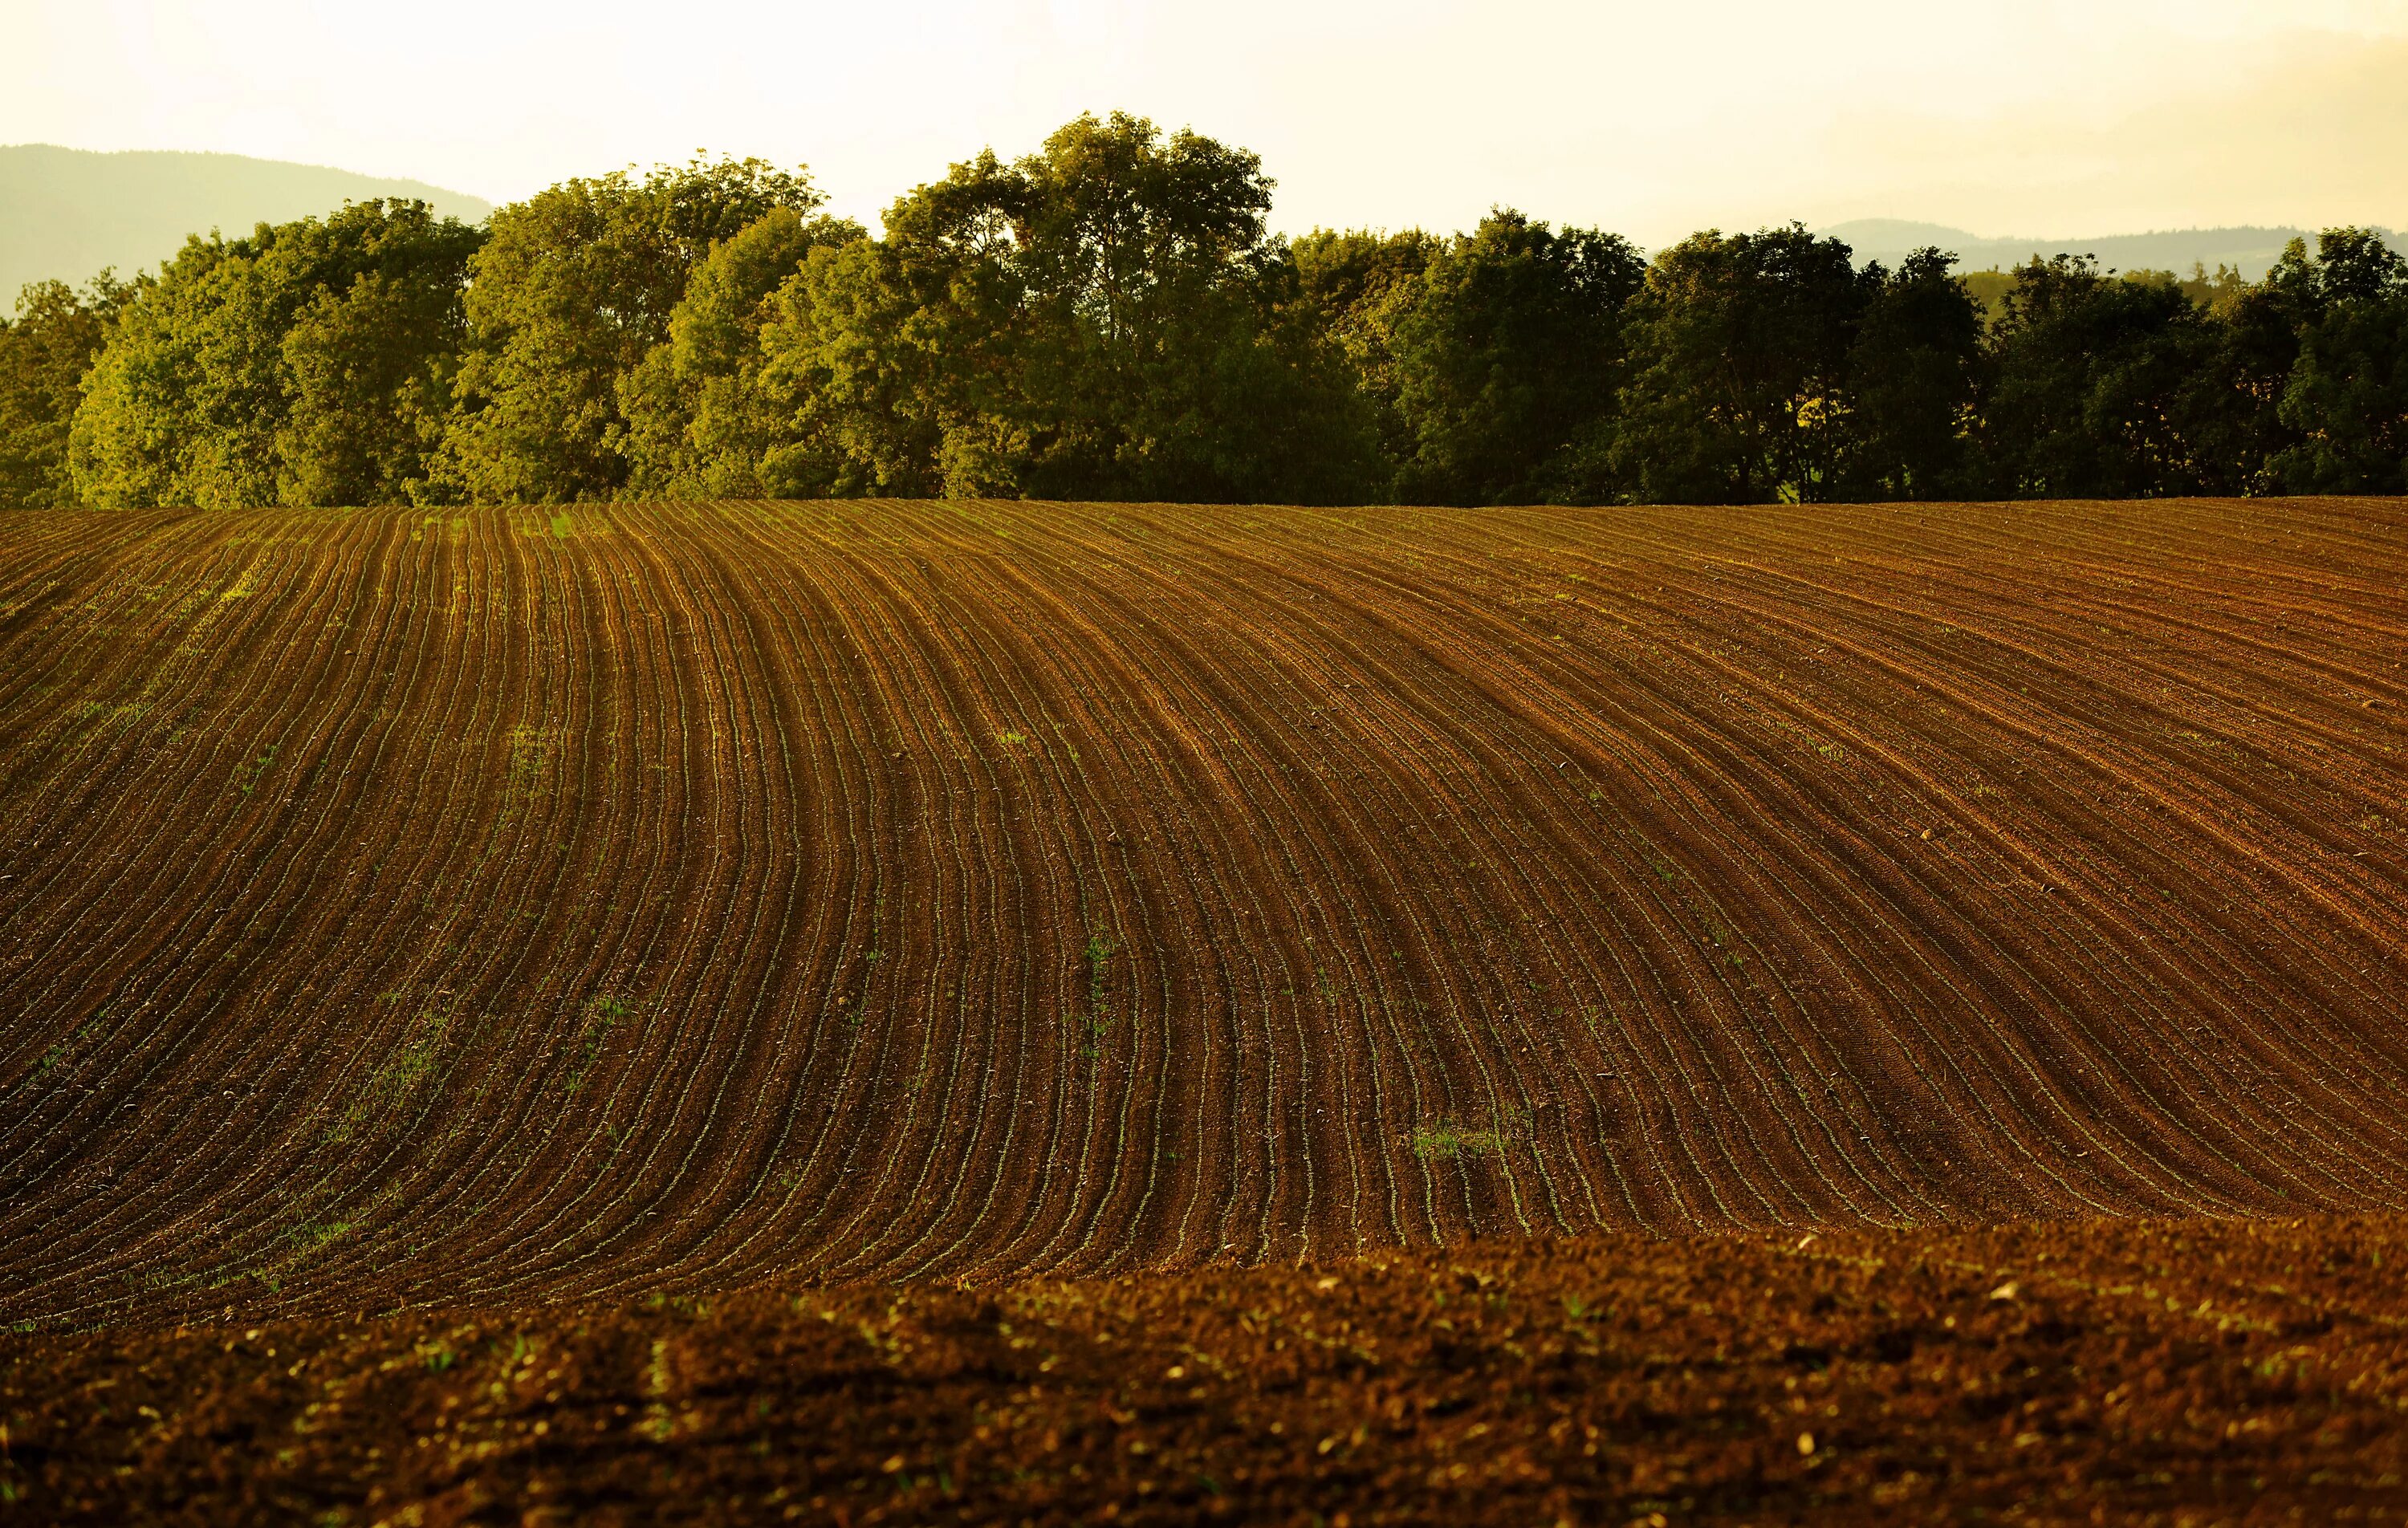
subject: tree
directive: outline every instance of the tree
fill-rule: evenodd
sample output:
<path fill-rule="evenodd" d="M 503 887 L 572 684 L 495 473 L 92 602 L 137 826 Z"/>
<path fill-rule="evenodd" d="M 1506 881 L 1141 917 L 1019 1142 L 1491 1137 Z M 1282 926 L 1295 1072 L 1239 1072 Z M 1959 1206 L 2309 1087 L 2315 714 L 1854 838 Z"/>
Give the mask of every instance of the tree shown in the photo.
<path fill-rule="evenodd" d="M 670 314 L 667 337 L 619 383 L 619 402 L 627 421 L 628 495 L 698 498 L 757 496 L 772 491 L 763 470 L 768 455 L 781 445 L 786 415 L 764 389 L 761 330 L 775 316 L 777 290 L 798 272 L 812 250 L 867 238 L 860 226 L 781 207 L 717 246 L 689 278 L 684 295 Z M 777 474 L 779 488 L 796 488 L 788 474 Z"/>
<path fill-rule="evenodd" d="M 2218 336 L 2204 317 L 2172 281 L 2109 279 L 2088 257 L 2062 255 L 2024 267 L 1995 336 L 1992 382 L 1983 407 L 1985 475 L 1999 493 L 2040 497 L 2134 497 L 2202 491 L 2216 470 L 2206 453 L 2194 382 L 2212 365 Z"/>
<path fill-rule="evenodd" d="M 1447 245 L 1444 239 L 1415 228 L 1399 233 L 1317 230 L 1292 244 L 1289 253 L 1297 274 L 1296 315 L 1316 332 L 1347 369 L 1368 411 L 1381 449 L 1380 475 L 1391 495 L 1398 464 L 1414 453 L 1414 434 L 1399 406 L 1394 339 L 1395 321 L 1415 302 L 1425 272 Z"/>
<path fill-rule="evenodd" d="M 29 284 L 18 295 L 15 321 L 0 320 L 0 507 L 68 507 L 79 502 L 67 461 L 71 421 L 82 396 L 82 378 L 105 343 L 110 321 L 130 290 L 105 270 L 79 293 L 57 279 Z"/>
<path fill-rule="evenodd" d="M 2182 286 L 2194 306 L 2206 338 L 2197 347 L 2198 364 L 2177 386 L 2171 406 L 2188 446 L 2200 491 L 2215 493 L 2259 494 L 2280 491 L 2275 462 L 2301 438 L 2280 417 L 2281 397 L 2299 361 L 2300 334 L 2324 309 L 2315 271 L 2302 242 L 2296 238 L 2262 281 L 2250 284 L 2224 266 L 2212 280 L 2200 272 Z"/>
<path fill-rule="evenodd" d="M 1475 231 L 1429 250 L 1415 279 L 1391 282 L 1381 312 L 1383 380 L 1402 433 L 1395 493 L 1406 501 L 1473 504 L 1598 499 L 1606 496 L 1605 447 L 1622 361 L 1624 307 L 1643 283 L 1645 264 L 1636 250 L 1619 236 L 1574 227 L 1556 232 L 1508 208 L 1485 217 Z"/>
<path fill-rule="evenodd" d="M 1893 276 L 1875 263 L 1865 274 L 1870 289 L 1848 358 L 1847 443 L 1835 485 L 1852 498 L 1893 501 L 1952 496 L 1967 492 L 1971 414 L 1981 374 L 1985 328 L 1979 301 L 1949 270 L 1956 257 L 1928 247 L 1909 255 Z"/>
<path fill-rule="evenodd" d="M 994 368 L 985 358 L 966 351 L 976 332 L 960 311 L 970 292 L 943 280 L 915 282 L 901 251 L 888 239 L 814 250 L 774 296 L 774 312 L 761 329 L 762 389 L 781 409 L 782 426 L 765 450 L 759 471 L 769 492 L 784 496 L 921 496 L 998 488 L 944 464 L 982 415 L 972 404 L 972 382 Z"/>
<path fill-rule="evenodd" d="M 1810 500 L 1831 498 L 1848 483 L 1852 433 L 1851 358 L 1863 315 L 1883 283 L 1877 273 L 1857 274 L 1847 245 L 1793 227 L 1726 237 L 1714 230 L 1696 235 L 1656 256 L 1635 306 L 1630 368 L 1611 462 L 1638 497 L 1663 502 L 1744 503 L 1784 497 Z"/>
<path fill-rule="evenodd" d="M 2291 493 L 2397 493 L 2408 491 L 2408 266 L 2376 234 L 2345 227 L 2319 235 L 2312 308 L 2300 331 L 2297 360 L 2281 393 L 2279 418 L 2299 437 L 2272 462 L 2272 473 Z"/>
<path fill-rule="evenodd" d="M 437 220 L 424 203 L 367 201 L 322 219 L 259 227 L 247 239 L 191 238 L 177 258 L 129 289 L 89 377 L 71 428 L 69 464 L 79 497 L 104 508 L 181 502 L 208 507 L 394 501 L 423 481 L 441 427 L 461 334 L 461 286 L 480 233 L 451 220 Z"/>
<path fill-rule="evenodd" d="M 1051 136 L 1040 151 L 1008 164 L 988 151 L 894 204 L 882 239 L 814 251 L 778 296 L 778 315 L 764 326 L 765 380 L 791 408 L 791 434 L 773 452 L 772 478 L 838 493 L 1012 493 L 1037 496 L 1211 500 L 1358 497 L 1376 468 L 1368 418 L 1317 332 L 1297 318 L 1296 265 L 1263 229 L 1270 185 L 1254 155 L 1185 131 L 1166 137 L 1143 119 L 1082 117 Z"/>
<path fill-rule="evenodd" d="M 697 160 L 682 167 L 658 166 L 638 181 L 629 172 L 569 180 L 494 213 L 490 237 L 473 262 L 466 309 L 467 341 L 454 391 L 457 410 L 446 436 L 446 471 L 429 493 L 489 500 L 552 502 L 612 496 L 629 481 L 635 450 L 620 388 L 654 349 L 671 340 L 670 321 L 693 272 L 713 250 L 779 208 L 808 215 L 824 200 L 803 173 L 783 173 L 759 160 Z"/>

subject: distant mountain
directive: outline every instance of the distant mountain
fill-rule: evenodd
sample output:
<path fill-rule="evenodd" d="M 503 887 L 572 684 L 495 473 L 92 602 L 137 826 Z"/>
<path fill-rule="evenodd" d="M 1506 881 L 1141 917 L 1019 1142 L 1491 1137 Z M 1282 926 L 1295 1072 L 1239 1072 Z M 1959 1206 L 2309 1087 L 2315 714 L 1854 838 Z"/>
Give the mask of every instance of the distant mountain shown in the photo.
<path fill-rule="evenodd" d="M 463 221 L 481 221 L 493 208 L 484 200 L 414 181 L 377 179 L 336 169 L 224 154 L 162 151 L 93 152 L 44 145 L 0 146 L 0 312 L 8 312 L 22 283 L 53 277 L 79 284 L 106 265 L 126 278 L 172 257 L 189 234 L 219 229 L 230 236 L 246 234 L 259 221 L 283 221 L 333 211 L 347 200 L 414 197 Z"/>
<path fill-rule="evenodd" d="M 2062 252 L 2095 255 L 2104 269 L 2163 269 L 2186 276 L 2196 263 L 2213 272 L 2220 264 L 2234 266 L 2246 279 L 2260 279 L 2294 237 L 2307 237 L 2313 249 L 2313 236 L 2298 228 L 2243 226 L 2075 238 L 1984 237 L 1941 225 L 1886 219 L 1869 219 L 1842 223 L 1820 232 L 1849 243 L 1859 264 L 1877 259 L 1892 268 L 1913 250 L 1934 245 L 1959 257 L 1958 271 L 2007 269 Z"/>

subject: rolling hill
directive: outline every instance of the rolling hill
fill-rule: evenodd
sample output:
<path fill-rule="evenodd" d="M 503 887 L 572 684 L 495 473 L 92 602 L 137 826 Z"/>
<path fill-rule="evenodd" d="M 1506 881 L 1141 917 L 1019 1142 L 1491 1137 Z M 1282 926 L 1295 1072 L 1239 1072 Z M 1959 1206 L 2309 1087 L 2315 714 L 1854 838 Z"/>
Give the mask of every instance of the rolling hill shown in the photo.
<path fill-rule="evenodd" d="M 2081 237 L 1984 237 L 1942 225 L 1882 219 L 1850 221 L 1819 231 L 1850 244 L 1859 264 L 1877 260 L 1894 269 L 1912 250 L 1934 246 L 1959 255 L 1958 270 L 2009 269 L 2062 252 L 2095 255 L 2105 268 L 2166 270 L 2187 276 L 2197 264 L 2212 273 L 2220 265 L 2230 265 L 2248 280 L 2261 279 L 2293 237 L 2314 241 L 2313 231 L 2286 227 L 2227 227 Z"/>
<path fill-rule="evenodd" d="M 336 169 L 223 154 L 161 151 L 94 152 L 37 144 L 0 146 L 0 306 L 11 304 L 25 282 L 55 278 L 79 285 L 107 266 L 127 278 L 173 256 L 190 234 L 218 229 L 231 236 L 248 233 L 255 223 L 322 215 L 351 199 L 400 198 L 425 200 L 439 213 L 476 222 L 492 211 L 490 203 L 415 181 L 371 178 Z"/>

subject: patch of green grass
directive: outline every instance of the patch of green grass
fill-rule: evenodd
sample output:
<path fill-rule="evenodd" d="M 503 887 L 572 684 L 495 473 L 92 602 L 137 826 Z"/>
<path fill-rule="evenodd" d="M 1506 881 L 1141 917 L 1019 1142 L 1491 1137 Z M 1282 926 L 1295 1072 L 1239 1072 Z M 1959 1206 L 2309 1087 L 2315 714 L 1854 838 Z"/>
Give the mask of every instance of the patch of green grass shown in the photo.
<path fill-rule="evenodd" d="M 1091 934 L 1085 946 L 1084 954 L 1089 973 L 1089 1005 L 1092 1010 L 1105 1007 L 1104 987 L 1109 964 L 1116 950 L 1115 942 L 1100 930 Z"/>
<path fill-rule="evenodd" d="M 439 992 L 427 998 L 406 1023 L 398 1044 L 372 1066 L 348 1102 L 341 1116 L 326 1130 L 327 1144 L 341 1144 L 363 1135 L 378 1121 L 401 1114 L 441 1074 L 446 1057 L 446 1036 L 451 1029 L 456 999 Z M 380 994 L 380 1002 L 397 1005 L 409 1001 L 410 994 L 400 990 Z"/>
<path fill-rule="evenodd" d="M 1522 1133 L 1520 1117 L 1509 1111 L 1507 1115 L 1494 1119 L 1484 1126 L 1445 1117 L 1412 1131 L 1407 1142 L 1415 1155 L 1426 1162 L 1500 1156 L 1512 1148 Z"/>
<path fill-rule="evenodd" d="M 55 1068 L 67 1064 L 96 1034 L 107 1012 L 104 1008 L 67 1037 L 55 1043 L 42 1053 L 36 1063 L 36 1073 L 47 1073 Z"/>
<path fill-rule="evenodd" d="M 508 826 L 538 799 L 562 738 L 559 730 L 523 725 L 511 727 L 508 735 L 508 754 L 501 803 L 493 826 L 493 841 L 487 846 L 490 853 Z"/>

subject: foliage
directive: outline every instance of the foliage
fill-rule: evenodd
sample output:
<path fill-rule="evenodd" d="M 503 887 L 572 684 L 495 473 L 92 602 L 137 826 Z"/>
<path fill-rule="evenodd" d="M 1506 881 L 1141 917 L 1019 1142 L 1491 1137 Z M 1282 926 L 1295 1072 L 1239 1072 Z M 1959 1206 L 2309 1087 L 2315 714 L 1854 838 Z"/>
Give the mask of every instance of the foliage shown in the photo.
<path fill-rule="evenodd" d="M 1622 396 L 1624 419 L 1612 447 L 1613 464 L 1640 497 L 1670 502 L 1752 502 L 1783 496 L 1812 500 L 1835 496 L 1850 467 L 1851 353 L 1867 307 L 1882 286 L 1877 274 L 1854 270 L 1846 245 L 1793 228 L 1727 237 L 1708 230 L 1658 255 L 1634 305 L 1630 379 Z"/>
<path fill-rule="evenodd" d="M 2289 491 L 2334 493 L 2408 493 L 2408 265 L 2378 238 L 2363 230 L 2341 229 L 2321 235 L 2312 296 L 2315 312 L 2300 331 L 2299 355 L 2281 395 L 2278 417 L 2300 438 L 2273 458 L 2272 472 Z"/>
<path fill-rule="evenodd" d="M 1890 501 L 1936 498 L 1971 491 L 1967 450 L 1976 394 L 1982 375 L 1984 327 L 1980 306 L 1971 292 L 1949 273 L 1950 258 L 1934 248 L 1910 254 L 1894 276 L 1874 265 L 1867 272 L 1870 288 L 1850 351 L 1847 366 L 1849 449 L 1837 485 L 1850 497 Z"/>
<path fill-rule="evenodd" d="M 1415 229 L 1398 235 L 1316 231 L 1294 249 L 1303 302 L 1352 370 L 1371 412 L 1396 497 L 1405 501 L 1447 503 L 1590 502 L 1612 495 L 1602 459 L 1620 372 L 1625 307 L 1642 280 L 1645 262 L 1626 240 L 1599 231 L 1550 226 L 1500 207 L 1469 234 L 1440 239 Z"/>
<path fill-rule="evenodd" d="M 1362 231 L 1318 230 L 1295 242 L 1288 252 L 1297 284 L 1290 306 L 1299 321 L 1314 327 L 1350 372 L 1375 431 L 1385 468 L 1389 472 L 1413 450 L 1412 432 L 1399 407 L 1392 332 L 1397 317 L 1413 305 L 1428 265 L 1445 247 L 1446 241 L 1417 229 L 1393 235 Z"/>
<path fill-rule="evenodd" d="M 1645 262 L 1625 239 L 1595 230 L 1551 228 L 1502 208 L 1432 253 L 1416 282 L 1402 288 L 1387 332 L 1395 401 L 1408 440 L 1398 465 L 1397 492 L 1403 500 L 1473 503 L 1595 500 L 1611 493 L 1602 460 L 1621 366 L 1624 307 L 1644 279 Z"/>
<path fill-rule="evenodd" d="M 628 495 L 660 498 L 759 497 L 771 491 L 763 468 L 781 438 L 784 415 L 762 387 L 761 330 L 775 312 L 774 297 L 815 249 L 839 246 L 867 236 L 857 225 L 780 207 L 713 249 L 693 273 L 668 321 L 668 336 L 618 383 L 619 404 L 627 420 Z"/>
<path fill-rule="evenodd" d="M 73 421 L 68 459 L 78 497 L 104 508 L 181 502 L 208 507 L 395 501 L 422 481 L 448 411 L 450 383 L 461 345 L 461 278 L 480 235 L 415 202 L 352 204 L 325 219 L 260 226 L 247 239 L 194 238 L 155 278 L 144 277 L 123 294 Z"/>
<path fill-rule="evenodd" d="M 1953 273 L 1954 255 L 1925 248 L 1889 270 L 1801 227 L 1697 235 L 1646 260 L 1621 237 L 1496 209 L 1468 235 L 1318 231 L 1291 244 L 1266 232 L 1272 183 L 1251 151 L 1118 113 L 1077 118 L 1017 161 L 985 151 L 895 202 L 879 235 L 825 215 L 807 174 L 729 158 L 565 181 L 468 229 L 414 202 L 367 202 L 233 239 L 195 237 L 154 277 L 29 287 L 0 336 L 0 506 L 97 506 L 932 494 L 1214 501 L 1498 503 L 2400 492 L 2408 487 L 2408 269 L 2375 232 L 2335 228 L 2249 283 L 2229 268 L 2114 272 L 2070 255 L 2008 271 Z"/>
<path fill-rule="evenodd" d="M 130 291 L 105 270 L 81 294 L 57 279 L 29 284 L 18 296 L 14 322 L 0 318 L 0 508 L 68 507 L 78 502 L 66 462 L 70 424 L 82 397 L 82 378 L 105 343 L 109 321 Z"/>
<path fill-rule="evenodd" d="M 2062 256 L 2027 267 L 2008 298 L 1995 344 L 1995 376 L 1983 409 L 1986 478 L 2000 492 L 2017 496 L 2123 497 L 2198 491 L 2212 481 L 2213 466 L 2201 454 L 2195 410 L 2184 407 L 2188 384 L 2212 359 L 2215 337 L 2201 312 L 2172 283 L 2111 280 L 2087 257 Z"/>
<path fill-rule="evenodd" d="M 1164 137 L 1149 121 L 1118 114 L 1079 119 L 1050 136 L 1040 152 L 1007 164 L 988 151 L 895 204 L 882 239 L 816 251 L 779 295 L 779 315 L 762 332 L 770 385 L 793 411 L 794 432 L 773 475 L 793 488 L 841 493 L 930 493 L 1191 500 L 1359 498 L 1375 470 L 1367 421 L 1322 335 L 1303 321 L 1296 264 L 1263 230 L 1270 186 L 1255 156 L 1185 131 Z"/>
<path fill-rule="evenodd" d="M 436 492 L 476 499 L 548 503 L 611 496 L 630 480 L 632 450 L 620 382 L 671 336 L 669 323 L 693 271 L 721 240 L 733 238 L 777 208 L 809 214 L 823 201 L 805 175 L 784 173 L 759 160 L 697 160 L 681 167 L 659 166 L 638 180 L 626 171 L 565 182 L 494 214 L 490 236 L 472 263 L 466 308 L 467 334 L 456 387 L 457 410 L 448 431 L 446 472 Z"/>
<path fill-rule="evenodd" d="M 2186 294 L 2202 307 L 2212 338 L 2177 398 L 2200 471 L 2199 486 L 2207 492 L 2258 494 L 2281 491 L 2277 463 L 2300 439 L 2299 433 L 2283 421 L 2278 403 L 2299 361 L 2300 332 L 2322 308 L 2316 271 L 2300 241 L 2296 240 L 2262 283 L 2243 283 L 2225 270 L 2213 285 L 2186 284 Z"/>

